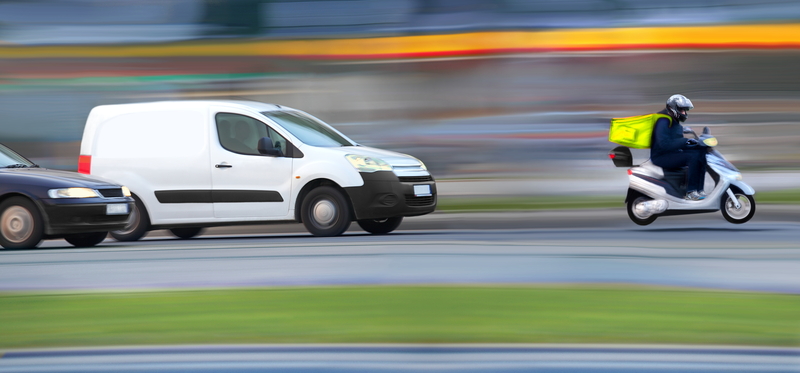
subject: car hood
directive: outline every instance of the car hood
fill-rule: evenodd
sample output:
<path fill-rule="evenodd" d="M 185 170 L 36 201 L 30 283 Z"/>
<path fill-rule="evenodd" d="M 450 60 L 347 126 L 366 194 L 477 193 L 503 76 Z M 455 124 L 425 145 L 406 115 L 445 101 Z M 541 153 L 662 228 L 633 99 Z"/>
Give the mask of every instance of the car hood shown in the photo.
<path fill-rule="evenodd" d="M 7 169 L 0 169 L 0 173 L 15 177 L 28 179 L 30 183 L 45 184 L 53 184 L 57 183 L 61 184 L 65 187 L 71 187 L 76 186 L 93 188 L 104 187 L 119 187 L 119 185 L 109 181 L 92 176 L 81 174 L 76 172 L 41 168 L 11 168 Z"/>
<path fill-rule="evenodd" d="M 382 160 L 394 167 L 405 167 L 420 166 L 423 164 L 419 160 L 409 155 L 387 150 L 363 146 L 350 146 L 346 147 L 326 148 L 334 152 L 341 153 L 342 155 L 353 154 L 377 158 Z"/>

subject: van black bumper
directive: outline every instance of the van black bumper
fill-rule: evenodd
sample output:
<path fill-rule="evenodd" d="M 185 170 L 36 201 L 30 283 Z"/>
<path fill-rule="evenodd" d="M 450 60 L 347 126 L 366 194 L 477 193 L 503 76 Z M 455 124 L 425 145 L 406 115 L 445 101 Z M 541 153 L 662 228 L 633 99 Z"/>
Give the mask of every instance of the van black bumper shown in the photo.
<path fill-rule="evenodd" d="M 436 209 L 437 197 L 436 184 L 432 176 L 408 177 L 399 178 L 391 171 L 379 171 L 372 173 L 360 173 L 365 185 L 357 187 L 350 187 L 344 188 L 352 203 L 356 220 L 369 219 L 377 219 L 402 216 L 415 216 L 427 214 L 432 212 Z M 431 196 L 415 196 L 414 185 L 430 185 Z"/>

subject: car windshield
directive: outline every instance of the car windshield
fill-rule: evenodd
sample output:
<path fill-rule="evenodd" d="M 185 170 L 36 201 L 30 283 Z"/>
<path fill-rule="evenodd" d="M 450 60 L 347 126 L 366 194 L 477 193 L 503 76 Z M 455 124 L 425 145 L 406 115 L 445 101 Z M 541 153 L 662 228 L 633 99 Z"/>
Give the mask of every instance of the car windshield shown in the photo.
<path fill-rule="evenodd" d="M 305 144 L 315 146 L 326 147 L 349 146 L 356 146 L 353 142 L 338 133 L 326 124 L 300 112 L 290 111 L 270 111 L 261 113 L 281 126 Z"/>
<path fill-rule="evenodd" d="M 18 168 L 33 167 L 37 167 L 35 164 L 23 157 L 4 145 L 0 144 L 0 167 L 5 168 Z"/>

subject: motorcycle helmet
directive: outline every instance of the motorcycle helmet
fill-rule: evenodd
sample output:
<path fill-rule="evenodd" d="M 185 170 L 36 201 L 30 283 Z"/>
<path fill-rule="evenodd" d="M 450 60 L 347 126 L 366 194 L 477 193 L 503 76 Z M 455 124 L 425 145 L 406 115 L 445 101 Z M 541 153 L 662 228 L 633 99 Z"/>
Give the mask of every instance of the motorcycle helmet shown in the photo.
<path fill-rule="evenodd" d="M 676 94 L 669 97 L 666 104 L 667 111 L 675 118 L 677 118 L 680 122 L 684 122 L 688 117 L 688 111 L 694 107 L 692 103 L 688 98 L 680 94 Z M 685 111 L 685 113 L 681 113 L 681 109 Z"/>

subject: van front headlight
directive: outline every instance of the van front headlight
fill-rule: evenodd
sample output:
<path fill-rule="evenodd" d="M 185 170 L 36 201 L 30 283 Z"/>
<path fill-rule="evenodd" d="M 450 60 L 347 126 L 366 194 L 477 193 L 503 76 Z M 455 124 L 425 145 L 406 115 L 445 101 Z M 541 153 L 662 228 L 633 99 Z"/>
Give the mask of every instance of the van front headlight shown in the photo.
<path fill-rule="evenodd" d="M 360 172 L 365 172 L 369 173 L 379 171 L 391 171 L 393 167 L 386 162 L 381 159 L 372 157 L 359 155 L 355 154 L 349 154 L 344 157 L 351 163 L 351 165 L 355 168 Z"/>
<path fill-rule="evenodd" d="M 73 187 L 69 188 L 50 189 L 47 194 L 52 198 L 88 198 L 101 197 L 94 189 L 79 187 Z"/>
<path fill-rule="evenodd" d="M 125 186 L 121 186 L 121 191 L 122 189 L 123 196 L 128 197 L 132 197 L 131 192 L 129 188 Z"/>

